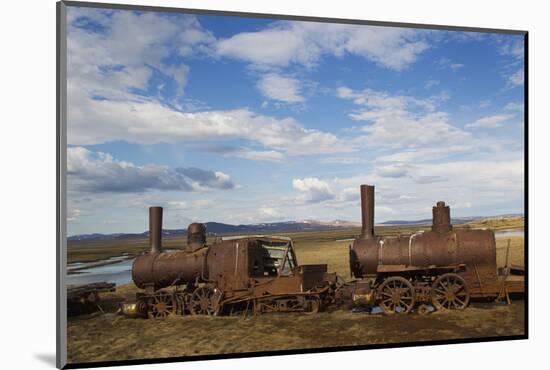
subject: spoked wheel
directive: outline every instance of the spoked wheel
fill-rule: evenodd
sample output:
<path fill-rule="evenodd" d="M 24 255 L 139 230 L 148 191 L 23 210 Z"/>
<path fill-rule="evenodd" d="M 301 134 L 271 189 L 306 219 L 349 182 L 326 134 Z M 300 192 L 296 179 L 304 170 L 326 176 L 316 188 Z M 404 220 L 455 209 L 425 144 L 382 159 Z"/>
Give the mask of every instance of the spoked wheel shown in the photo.
<path fill-rule="evenodd" d="M 317 296 L 309 296 L 305 298 L 305 302 L 304 313 L 307 314 L 315 314 L 319 312 L 321 304 L 321 299 Z"/>
<path fill-rule="evenodd" d="M 414 306 L 415 300 L 415 291 L 413 285 L 406 279 L 398 276 L 386 278 L 378 289 L 378 298 L 380 301 L 379 305 L 385 314 L 405 314 L 410 312 Z"/>
<path fill-rule="evenodd" d="M 469 290 L 465 281 L 462 277 L 454 273 L 448 273 L 443 275 L 442 275 L 435 280 L 432 286 L 431 295 L 431 300 L 433 305 L 437 310 L 452 309 L 457 309 L 461 310 L 467 307 L 470 299 Z"/>
<path fill-rule="evenodd" d="M 177 305 L 173 295 L 168 293 L 158 293 L 153 296 L 149 301 L 147 314 L 149 318 L 164 318 L 172 314 L 176 313 Z"/>
<path fill-rule="evenodd" d="M 193 292 L 190 303 L 189 307 L 190 311 L 193 315 L 208 315 L 213 316 L 218 314 L 219 310 L 219 302 L 221 298 L 221 293 L 219 290 L 208 287 L 199 287 Z"/>

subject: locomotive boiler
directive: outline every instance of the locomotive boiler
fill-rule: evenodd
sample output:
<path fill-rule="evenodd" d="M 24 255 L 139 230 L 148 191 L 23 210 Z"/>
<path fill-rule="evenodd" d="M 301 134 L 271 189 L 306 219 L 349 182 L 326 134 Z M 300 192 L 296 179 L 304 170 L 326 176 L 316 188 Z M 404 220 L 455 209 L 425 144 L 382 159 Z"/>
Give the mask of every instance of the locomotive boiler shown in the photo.
<path fill-rule="evenodd" d="M 472 230 L 465 228 L 455 229 L 451 223 L 450 207 L 440 200 L 434 207 L 431 230 L 415 232 L 411 235 L 394 237 L 382 237 L 374 234 L 374 186 L 360 185 L 361 197 L 362 228 L 360 236 L 350 245 L 349 254 L 350 270 L 353 276 L 361 279 L 355 286 L 353 299 L 371 305 L 377 304 L 385 313 L 408 313 L 420 304 L 419 312 L 427 312 L 430 303 L 435 309 L 464 309 L 473 297 L 496 297 L 504 289 L 508 292 L 523 292 L 523 279 L 518 279 L 515 284 L 505 277 L 497 274 L 495 234 L 490 230 Z"/>
<path fill-rule="evenodd" d="M 327 264 L 298 265 L 291 238 L 276 236 L 240 236 L 223 238 L 207 245 L 206 230 L 204 224 L 194 223 L 189 226 L 187 232 L 187 246 L 181 251 L 162 251 L 162 207 L 150 207 L 149 212 L 149 236 L 150 250 L 136 258 L 132 267 L 132 277 L 135 285 L 144 291 L 137 294 L 135 302 L 123 306 L 123 312 L 130 316 L 164 317 L 171 314 L 216 315 L 220 313 L 230 313 L 234 310 L 245 310 L 252 309 L 254 313 L 285 311 L 313 313 L 318 311 L 324 303 L 331 299 L 336 279 L 335 275 L 327 273 Z"/>

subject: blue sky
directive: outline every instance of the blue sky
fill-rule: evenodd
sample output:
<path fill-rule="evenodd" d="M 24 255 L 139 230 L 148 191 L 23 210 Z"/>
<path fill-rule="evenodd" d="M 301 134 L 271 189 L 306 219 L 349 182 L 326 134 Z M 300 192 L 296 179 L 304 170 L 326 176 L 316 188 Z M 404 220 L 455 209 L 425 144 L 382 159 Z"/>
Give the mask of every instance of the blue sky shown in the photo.
<path fill-rule="evenodd" d="M 442 199 L 451 205 L 453 216 L 491 215 L 524 212 L 523 36 L 229 17 L 104 10 L 69 7 L 68 18 L 68 235 L 96 232 L 139 232 L 147 229 L 147 208 L 153 204 L 165 207 L 164 228 L 185 228 L 190 221 L 213 221 L 237 224 L 311 219 L 360 221 L 358 187 L 363 183 L 376 184 L 376 220 L 429 218 L 432 204 Z"/>

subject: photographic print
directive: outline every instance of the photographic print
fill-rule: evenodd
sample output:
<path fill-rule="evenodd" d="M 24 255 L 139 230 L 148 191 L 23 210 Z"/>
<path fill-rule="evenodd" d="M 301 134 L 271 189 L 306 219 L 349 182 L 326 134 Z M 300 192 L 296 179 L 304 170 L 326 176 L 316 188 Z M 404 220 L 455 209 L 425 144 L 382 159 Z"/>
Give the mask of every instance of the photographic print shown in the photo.
<path fill-rule="evenodd" d="M 61 210 L 64 233 L 60 247 L 61 365 L 69 367 L 289 353 L 526 338 L 526 176 L 526 32 L 458 28 L 186 10 L 73 3 L 59 3 L 61 100 L 60 145 L 62 184 Z"/>

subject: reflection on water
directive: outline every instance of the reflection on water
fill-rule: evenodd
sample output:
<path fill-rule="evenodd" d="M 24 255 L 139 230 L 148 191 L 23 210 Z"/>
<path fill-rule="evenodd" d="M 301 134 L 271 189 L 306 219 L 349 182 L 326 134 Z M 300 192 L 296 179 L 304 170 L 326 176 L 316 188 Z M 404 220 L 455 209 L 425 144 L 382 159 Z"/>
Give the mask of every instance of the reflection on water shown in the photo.
<path fill-rule="evenodd" d="M 124 255 L 111 257 L 107 259 L 93 262 L 76 262 L 67 265 L 67 272 L 73 271 L 74 273 L 66 275 L 66 281 L 67 285 L 78 284 L 86 284 L 98 282 L 111 282 L 117 285 L 123 285 L 132 282 L 131 270 L 134 258 L 130 257 L 125 253 Z M 163 251 L 170 252 L 175 251 L 175 249 L 166 249 Z"/>
<path fill-rule="evenodd" d="M 131 269 L 134 258 L 126 259 L 120 262 L 110 264 L 106 265 L 87 268 L 79 271 L 75 274 L 71 274 L 66 276 L 67 285 L 72 284 L 85 284 L 97 282 L 112 282 L 118 285 L 122 285 L 131 282 Z M 71 264 L 67 268 L 76 267 L 78 266 L 75 264 Z"/>

